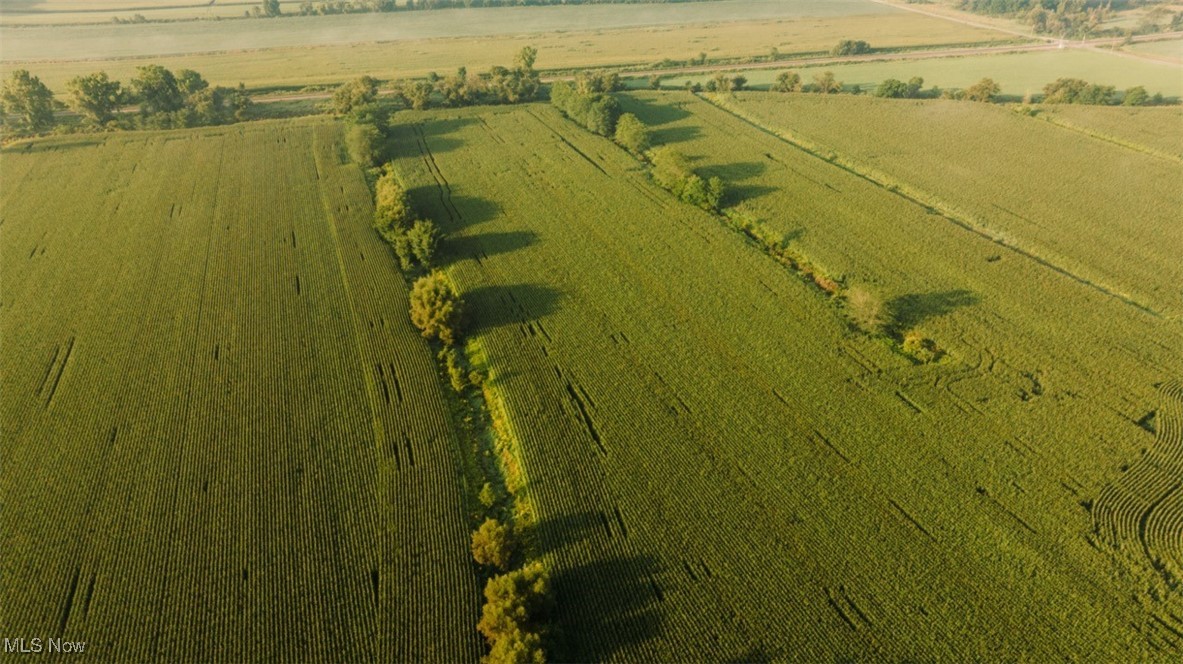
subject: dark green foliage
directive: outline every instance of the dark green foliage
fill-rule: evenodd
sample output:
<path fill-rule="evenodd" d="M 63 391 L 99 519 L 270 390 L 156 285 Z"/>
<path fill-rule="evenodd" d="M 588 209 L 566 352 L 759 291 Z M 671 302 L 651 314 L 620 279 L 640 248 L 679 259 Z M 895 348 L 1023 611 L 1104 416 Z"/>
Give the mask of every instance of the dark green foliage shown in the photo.
<path fill-rule="evenodd" d="M 1116 90 L 1114 86 L 1107 86 L 1092 84 L 1080 79 L 1068 78 L 1060 78 L 1044 87 L 1044 97 L 1042 101 L 1048 103 L 1105 105 L 1113 103 Z"/>
<path fill-rule="evenodd" d="M 794 72 L 782 72 L 777 77 L 774 83 L 771 85 L 770 90 L 777 92 L 793 92 L 800 91 L 801 87 L 801 80 L 799 75 Z"/>
<path fill-rule="evenodd" d="M 405 231 L 410 229 L 413 213 L 408 196 L 404 188 L 397 178 L 392 167 L 388 164 L 383 173 L 375 183 L 375 210 L 374 227 L 381 231 Z"/>
<path fill-rule="evenodd" d="M 420 220 L 415 222 L 407 233 L 408 249 L 411 256 L 415 262 L 425 268 L 430 267 L 438 249 L 440 238 L 440 234 L 434 223 L 429 220 Z"/>
<path fill-rule="evenodd" d="M 437 270 L 418 279 L 413 285 L 410 296 L 410 317 L 412 322 L 421 332 L 425 338 L 437 339 L 446 345 L 453 345 L 459 337 L 463 306 L 463 302 L 444 274 Z"/>
<path fill-rule="evenodd" d="M 1000 91 L 1000 87 L 996 82 L 989 78 L 984 78 L 964 91 L 964 98 L 971 101 L 986 102 L 990 102 Z"/>
<path fill-rule="evenodd" d="M 148 117 L 171 113 L 181 110 L 185 104 L 185 96 L 181 90 L 173 73 L 164 67 L 157 65 L 146 65 L 137 68 L 138 75 L 130 81 L 135 99 L 138 103 L 141 116 Z"/>
<path fill-rule="evenodd" d="M 350 126 L 345 137 L 346 146 L 353 161 L 364 168 L 372 167 L 381 157 L 381 145 L 384 137 L 382 133 L 375 125 L 367 123 L 358 123 Z"/>
<path fill-rule="evenodd" d="M 1146 90 L 1143 86 L 1136 86 L 1126 90 L 1123 96 L 1122 105 L 1129 106 L 1141 106 L 1150 104 L 1150 97 Z"/>
<path fill-rule="evenodd" d="M 481 565 L 496 568 L 503 571 L 508 569 L 511 563 L 515 548 L 515 544 L 512 531 L 510 527 L 490 518 L 485 520 L 477 530 L 473 532 L 471 539 L 471 550 L 474 560 Z M 456 353 L 452 352 L 449 356 L 449 360 Z"/>
<path fill-rule="evenodd" d="M 918 77 L 914 77 L 906 83 L 897 79 L 890 78 L 882 81 L 875 91 L 875 96 L 891 98 L 916 98 L 921 96 L 921 90 L 923 86 L 923 78 Z"/>
<path fill-rule="evenodd" d="M 263 0 L 262 5 L 262 13 L 268 17 L 276 17 L 281 15 L 282 13 L 279 0 Z"/>
<path fill-rule="evenodd" d="M 616 124 L 615 137 L 616 142 L 636 154 L 641 154 L 650 147 L 651 139 L 649 131 L 645 124 L 634 115 L 630 113 L 625 113 L 620 116 Z"/>
<path fill-rule="evenodd" d="M 651 153 L 654 180 L 661 186 L 670 191 L 681 200 L 707 210 L 717 211 L 725 192 L 725 186 L 720 178 L 714 177 L 705 180 L 692 171 L 685 156 L 668 147 L 661 147 Z"/>
<path fill-rule="evenodd" d="M 181 69 L 175 72 L 175 79 L 177 87 L 182 96 L 187 98 L 209 88 L 209 84 L 200 73 L 187 69 Z"/>
<path fill-rule="evenodd" d="M 67 89 L 70 95 L 68 103 L 73 110 L 83 117 L 85 121 L 94 126 L 103 126 L 115 119 L 115 117 L 124 101 L 125 95 L 120 82 L 110 79 L 106 73 L 101 71 L 85 76 L 79 76 L 72 79 L 67 83 Z"/>
<path fill-rule="evenodd" d="M 362 76 L 337 88 L 332 98 L 332 111 L 338 115 L 348 115 L 366 111 L 377 99 L 377 80 L 369 76 Z"/>
<path fill-rule="evenodd" d="M 477 627 L 492 647 L 487 661 L 492 663 L 515 662 L 545 662 L 542 643 L 546 621 L 553 608 L 549 575 L 540 562 L 533 562 L 518 570 L 492 578 L 487 583 L 484 592 L 486 601 Z"/>
<path fill-rule="evenodd" d="M 0 99 L 3 114 L 11 114 L 17 116 L 16 127 L 21 130 L 35 132 L 42 131 L 50 127 L 54 123 L 53 108 L 53 94 L 36 76 L 32 76 L 27 70 L 20 69 L 13 72 L 0 93 Z"/>
<path fill-rule="evenodd" d="M 551 86 L 551 102 L 568 117 L 591 131 L 603 136 L 612 136 L 620 113 L 619 102 L 609 94 L 600 92 L 581 94 L 572 84 L 560 80 Z"/>
<path fill-rule="evenodd" d="M 835 56 L 843 56 L 856 55 L 868 53 L 872 50 L 868 42 L 860 40 L 842 40 L 831 50 L 831 54 Z"/>

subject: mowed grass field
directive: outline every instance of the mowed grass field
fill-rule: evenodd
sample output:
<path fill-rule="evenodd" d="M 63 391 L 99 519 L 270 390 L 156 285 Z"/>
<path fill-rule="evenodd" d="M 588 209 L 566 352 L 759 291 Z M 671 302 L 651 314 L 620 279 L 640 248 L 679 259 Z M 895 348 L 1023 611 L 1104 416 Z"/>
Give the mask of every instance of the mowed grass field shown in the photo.
<path fill-rule="evenodd" d="M 835 304 L 710 215 L 677 202 L 650 182 L 635 160 L 617 146 L 577 128 L 546 106 L 398 114 L 399 168 L 418 206 L 448 230 L 449 273 L 469 300 L 477 326 L 471 337 L 485 351 L 523 452 L 542 550 L 553 564 L 562 635 L 555 657 L 574 660 L 777 659 L 1168 659 L 1179 652 L 1178 596 L 1156 601 L 1142 591 L 1158 577 L 1134 536 L 1118 549 L 1096 536 L 1091 505 L 1155 439 L 1138 423 L 1164 399 L 1154 385 L 1177 373 L 1183 353 L 1180 327 L 995 242 L 852 172 L 809 154 L 688 93 L 647 93 L 626 97 L 625 106 L 655 127 L 657 140 L 687 152 L 696 168 L 734 183 L 727 205 L 782 233 L 795 251 L 882 296 L 896 325 L 924 331 L 950 352 L 938 365 L 915 365 L 881 341 L 853 331 Z M 1173 542 L 1155 539 L 1149 550 L 1176 561 Z M 1115 179 L 1088 194 L 1096 205 L 1121 181 Z M 1122 221 L 1093 216 L 1117 241 Z M 1139 511 L 1110 500 L 1121 524 Z M 1054 130 L 1073 142 L 1079 134 L 1032 121 L 1035 131 Z"/>
<path fill-rule="evenodd" d="M 904 47 L 938 43 L 987 42 L 1004 38 L 994 33 L 921 17 L 893 15 L 727 22 L 722 24 L 545 33 L 469 38 L 447 38 L 307 47 L 278 48 L 254 51 L 88 61 L 53 61 L 19 64 L 32 70 L 57 92 L 65 91 L 65 84 L 72 76 L 102 70 L 125 81 L 135 75 L 137 66 L 155 62 L 173 68 L 195 68 L 214 82 L 229 85 L 242 81 L 250 87 L 285 86 L 338 83 L 364 74 L 382 78 L 421 77 L 431 72 L 448 73 L 463 65 L 476 72 L 508 63 L 523 46 L 539 48 L 538 68 L 555 70 L 630 65 L 649 67 L 668 57 L 690 59 L 707 52 L 709 58 L 736 58 L 768 55 L 774 47 L 783 52 L 815 52 L 828 50 L 842 38 L 886 31 L 878 43 L 884 46 Z M 5 69 L 17 68 L 16 63 L 2 63 Z"/>
<path fill-rule="evenodd" d="M 458 450 L 430 351 L 410 325 L 404 284 L 386 247 L 370 228 L 369 192 L 357 167 L 342 160 L 340 128 L 328 121 L 272 122 L 179 132 L 145 132 L 52 139 L 5 149 L 1 159 L 4 285 L 0 306 L 3 475 L 0 479 L 3 594 L 0 621 L 12 634 L 86 641 L 86 654 L 104 659 L 151 661 L 345 660 L 460 661 L 478 657 L 479 584 L 467 551 L 468 523 L 460 498 Z"/>
<path fill-rule="evenodd" d="M 894 78 L 906 81 L 915 75 L 924 78 L 926 88 L 936 86 L 945 89 L 964 89 L 987 77 L 999 83 L 1001 94 L 1017 98 L 1041 95 L 1045 85 L 1059 78 L 1080 78 L 1093 83 L 1114 86 L 1120 90 L 1142 85 L 1152 94 L 1158 92 L 1175 101 L 1183 96 L 1183 69 L 1178 64 L 1130 57 L 1104 51 L 1067 48 L 1062 50 L 940 58 L 813 66 L 796 69 L 807 84 L 816 75 L 828 70 L 847 86 L 858 86 L 865 90 L 873 90 L 883 79 Z M 752 86 L 767 87 L 783 69 L 742 71 Z M 712 76 L 673 76 L 665 85 L 680 84 L 686 80 L 704 83 Z"/>

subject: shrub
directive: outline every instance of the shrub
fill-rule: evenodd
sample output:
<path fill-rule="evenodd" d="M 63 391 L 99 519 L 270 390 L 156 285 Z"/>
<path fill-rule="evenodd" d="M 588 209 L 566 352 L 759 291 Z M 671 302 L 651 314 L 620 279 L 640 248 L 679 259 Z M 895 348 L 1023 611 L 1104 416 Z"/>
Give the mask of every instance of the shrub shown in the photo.
<path fill-rule="evenodd" d="M 377 97 L 377 80 L 369 76 L 363 76 L 339 86 L 333 95 L 331 104 L 333 112 L 338 115 L 348 115 L 374 103 Z"/>
<path fill-rule="evenodd" d="M 939 360 L 943 353 L 932 339 L 926 337 L 921 333 L 915 330 L 910 330 L 904 336 L 902 342 L 902 350 L 920 363 L 927 363 Z"/>
<path fill-rule="evenodd" d="M 868 42 L 860 40 L 842 40 L 831 50 L 831 54 L 835 56 L 843 56 L 863 54 L 870 52 L 871 48 Z"/>
<path fill-rule="evenodd" d="M 551 103 L 569 118 L 593 132 L 605 136 L 612 136 L 620 113 L 619 102 L 609 94 L 602 92 L 582 92 L 576 87 L 566 82 L 560 81 L 553 84 L 551 90 Z"/>
<path fill-rule="evenodd" d="M 1068 78 L 1060 78 L 1044 87 L 1044 103 L 1080 104 L 1103 105 L 1112 103 L 1115 92 L 1115 87 L 1092 84 L 1080 79 Z"/>
<path fill-rule="evenodd" d="M 989 78 L 984 78 L 963 92 L 965 99 L 981 102 L 990 102 L 1000 91 L 1000 87 L 996 82 Z"/>
<path fill-rule="evenodd" d="M 885 311 L 882 301 L 868 290 L 860 287 L 853 287 L 846 293 L 846 304 L 848 313 L 852 321 L 861 329 L 870 333 L 881 332 L 885 324 Z"/>
<path fill-rule="evenodd" d="M 396 176 L 391 164 L 388 164 L 375 184 L 375 211 L 374 226 L 382 231 L 393 230 L 405 231 L 409 229 L 413 213 L 408 195 Z"/>
<path fill-rule="evenodd" d="M 793 92 L 800 91 L 801 87 L 801 80 L 799 75 L 794 72 L 782 72 L 777 77 L 775 81 L 769 89 L 776 92 Z"/>
<path fill-rule="evenodd" d="M 420 220 L 415 222 L 411 228 L 406 234 L 409 252 L 414 261 L 425 268 L 430 268 L 440 242 L 440 234 L 434 223 L 428 220 Z"/>
<path fill-rule="evenodd" d="M 346 143 L 347 149 L 353 161 L 364 168 L 368 168 L 374 165 L 380 158 L 380 145 L 382 138 L 382 134 L 377 127 L 372 124 L 365 123 L 351 125 L 346 135 Z"/>
<path fill-rule="evenodd" d="M 533 562 L 520 569 L 490 579 L 486 585 L 484 593 L 486 599 L 477 628 L 485 636 L 491 647 L 488 662 L 543 662 L 544 658 L 541 627 L 550 611 L 552 603 L 549 576 L 545 568 L 539 562 Z"/>
<path fill-rule="evenodd" d="M 485 520 L 477 530 L 473 532 L 471 540 L 471 548 L 472 554 L 477 563 L 483 565 L 505 570 L 510 566 L 514 550 L 514 543 L 510 527 L 490 518 Z"/>
<path fill-rule="evenodd" d="M 459 338 L 463 307 L 463 301 L 443 273 L 437 270 L 418 279 L 413 285 L 410 296 L 410 316 L 413 324 L 420 329 L 424 338 L 437 339 L 446 345 L 452 345 Z"/>
<path fill-rule="evenodd" d="M 1147 105 L 1150 101 L 1150 97 L 1146 90 L 1143 86 L 1135 86 L 1125 91 L 1122 101 L 1122 105 L 1129 106 L 1140 106 Z"/>
<path fill-rule="evenodd" d="M 618 119 L 615 132 L 615 140 L 626 149 L 638 154 L 642 153 L 650 147 L 650 134 L 645 124 L 634 115 L 630 113 L 625 113 Z"/>

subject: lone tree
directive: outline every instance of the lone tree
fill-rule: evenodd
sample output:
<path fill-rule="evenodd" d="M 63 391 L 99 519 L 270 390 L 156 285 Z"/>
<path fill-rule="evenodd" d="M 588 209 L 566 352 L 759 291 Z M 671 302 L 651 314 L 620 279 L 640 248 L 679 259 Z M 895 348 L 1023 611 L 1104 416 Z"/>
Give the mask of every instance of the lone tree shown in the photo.
<path fill-rule="evenodd" d="M 102 126 L 114 119 L 124 99 L 125 95 L 121 82 L 109 79 L 107 72 L 101 71 L 89 75 L 76 77 L 67 82 L 66 86 L 70 95 L 69 106 L 92 125 Z"/>
<path fill-rule="evenodd" d="M 332 108 L 334 113 L 338 115 L 347 115 L 363 109 L 374 103 L 377 97 L 377 81 L 369 76 L 362 76 L 337 88 L 332 99 Z"/>
<path fill-rule="evenodd" d="M 638 154 L 642 153 L 650 147 L 651 137 L 646 125 L 633 114 L 625 113 L 618 118 L 615 133 L 615 140 L 627 149 Z"/>
<path fill-rule="evenodd" d="M 0 91 L 0 104 L 3 108 L 1 113 L 16 115 L 17 119 L 14 124 L 20 130 L 38 132 L 51 127 L 54 121 L 53 108 L 53 94 L 36 76 L 32 76 L 27 70 L 21 69 L 13 72 L 11 76 Z"/>
<path fill-rule="evenodd" d="M 837 81 L 833 73 L 829 71 L 814 75 L 814 91 L 823 94 L 832 94 L 840 92 L 842 88 L 842 83 Z"/>
<path fill-rule="evenodd" d="M 441 271 L 437 270 L 418 279 L 413 286 L 410 295 L 410 316 L 413 324 L 420 329 L 424 338 L 437 339 L 448 346 L 454 344 L 459 337 L 463 306 L 462 300 Z"/>
<path fill-rule="evenodd" d="M 281 15 L 282 13 L 279 0 L 263 0 L 262 7 L 263 14 L 268 17 L 276 17 Z"/>
<path fill-rule="evenodd" d="M 990 102 L 1000 91 L 1000 87 L 996 82 L 989 78 L 984 78 L 966 90 L 965 95 L 966 99 L 973 101 L 984 102 Z"/>
<path fill-rule="evenodd" d="M 485 520 L 479 528 L 473 532 L 471 540 L 471 550 L 475 561 L 480 565 L 495 567 L 503 571 L 508 569 L 511 563 L 514 549 L 514 543 L 510 527 L 505 525 L 494 519 L 489 518 Z"/>
<path fill-rule="evenodd" d="M 772 91 L 785 93 L 799 91 L 801 87 L 801 81 L 800 77 L 797 73 L 786 71 L 779 74 L 770 88 Z"/>

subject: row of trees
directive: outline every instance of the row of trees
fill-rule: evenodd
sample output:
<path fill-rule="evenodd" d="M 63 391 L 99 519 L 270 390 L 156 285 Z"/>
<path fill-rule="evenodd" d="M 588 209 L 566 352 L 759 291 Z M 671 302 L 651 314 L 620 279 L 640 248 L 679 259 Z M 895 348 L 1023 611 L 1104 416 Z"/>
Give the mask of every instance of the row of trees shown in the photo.
<path fill-rule="evenodd" d="M 537 5 L 584 4 L 627 4 L 677 2 L 690 0 L 400 0 L 338 0 L 315 3 L 308 1 L 302 2 L 297 11 L 290 13 L 283 13 L 279 0 L 263 0 L 260 4 L 247 11 L 246 17 L 273 17 L 297 15 L 302 16 L 400 11 L 401 10 L 423 10 L 453 8 L 494 7 Z"/>
<path fill-rule="evenodd" d="M 242 85 L 235 89 L 212 86 L 196 71 L 183 69 L 173 72 L 157 64 L 137 67 L 137 74 L 126 87 L 103 71 L 73 78 L 66 83 L 67 95 L 65 106 L 77 113 L 87 127 L 105 129 L 189 127 L 245 120 L 249 117 L 251 101 Z M 63 107 L 39 78 L 22 69 L 14 71 L 0 91 L 3 115 L 14 117 L 13 125 L 19 132 L 38 133 L 51 129 L 57 122 L 56 111 Z M 134 116 L 123 112 L 128 104 L 139 104 Z"/>
<path fill-rule="evenodd" d="M 1044 87 L 1043 103 L 1109 105 L 1118 103 L 1128 106 L 1158 105 L 1164 102 L 1161 92 L 1151 96 L 1143 86 L 1137 86 L 1127 89 L 1122 95 L 1118 95 L 1114 86 L 1091 84 L 1081 79 L 1069 78 L 1060 78 Z"/>
<path fill-rule="evenodd" d="M 592 75 L 586 75 L 571 82 L 559 81 L 552 84 L 550 91 L 550 102 L 569 118 L 594 133 L 604 136 L 613 137 L 621 111 L 619 103 L 611 93 L 615 85 L 619 85 L 618 79 L 597 77 Z"/>

